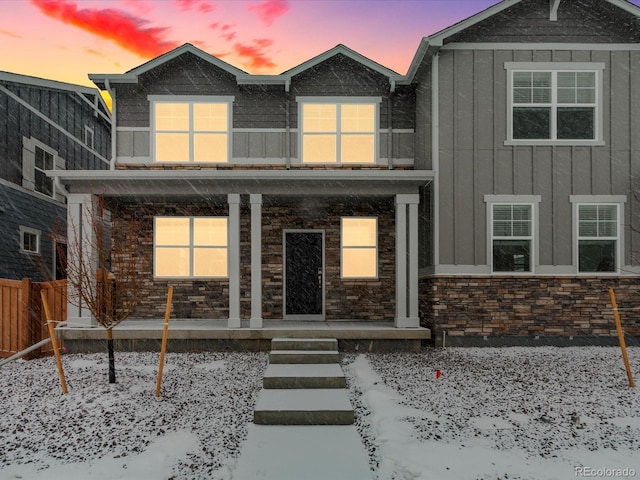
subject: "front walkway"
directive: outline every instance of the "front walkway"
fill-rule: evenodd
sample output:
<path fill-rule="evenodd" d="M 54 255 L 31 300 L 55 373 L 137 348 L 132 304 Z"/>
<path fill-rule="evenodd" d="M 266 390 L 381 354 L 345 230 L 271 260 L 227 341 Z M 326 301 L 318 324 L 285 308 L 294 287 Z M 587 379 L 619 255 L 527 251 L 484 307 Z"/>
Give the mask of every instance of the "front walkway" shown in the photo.
<path fill-rule="evenodd" d="M 232 476 L 232 480 L 247 480 L 252 479 L 275 480 L 295 479 L 314 480 L 371 480 L 372 476 L 368 462 L 368 458 L 360 437 L 354 425 L 300 426 L 270 426 L 250 424 L 247 438 L 243 444 L 241 454 Z"/>

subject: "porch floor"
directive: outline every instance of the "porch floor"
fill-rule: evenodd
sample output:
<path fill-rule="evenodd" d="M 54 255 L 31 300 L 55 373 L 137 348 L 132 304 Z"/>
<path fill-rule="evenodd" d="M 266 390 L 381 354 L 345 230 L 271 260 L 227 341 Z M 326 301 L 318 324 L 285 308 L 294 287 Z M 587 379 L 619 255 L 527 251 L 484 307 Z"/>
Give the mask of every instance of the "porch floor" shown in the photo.
<path fill-rule="evenodd" d="M 247 348 L 248 344 L 253 343 L 252 350 L 268 350 L 271 339 L 280 337 L 301 338 L 338 338 L 340 350 L 351 350 L 374 349 L 393 349 L 397 348 L 414 350 L 420 348 L 421 342 L 431 338 L 431 331 L 426 328 L 396 328 L 392 322 L 350 321 L 309 321 L 263 320 L 263 328 L 249 328 L 249 321 L 242 321 L 242 328 L 228 328 L 227 320 L 197 319 L 171 319 L 169 325 L 169 348 L 172 340 L 177 350 L 216 349 L 215 345 L 231 349 L 236 343 L 239 348 Z M 148 350 L 144 345 L 155 345 L 162 339 L 164 319 L 131 319 L 123 322 L 113 330 L 114 340 L 127 350 Z M 100 327 L 76 327 L 72 325 L 56 329 L 60 338 L 75 351 L 93 351 L 88 346 L 92 343 L 105 341 L 105 330 Z"/>

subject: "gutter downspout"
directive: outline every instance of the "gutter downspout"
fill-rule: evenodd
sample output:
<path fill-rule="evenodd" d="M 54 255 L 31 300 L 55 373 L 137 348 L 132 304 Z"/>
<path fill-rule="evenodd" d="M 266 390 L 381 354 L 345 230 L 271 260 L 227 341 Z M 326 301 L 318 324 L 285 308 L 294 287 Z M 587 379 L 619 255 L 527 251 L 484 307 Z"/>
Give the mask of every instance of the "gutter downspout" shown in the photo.
<path fill-rule="evenodd" d="M 388 96 L 388 110 L 387 114 L 388 118 L 388 134 L 387 147 L 388 169 L 390 170 L 394 169 L 393 160 L 393 129 L 392 125 L 393 103 L 393 99 L 395 91 L 395 81 L 392 79 Z"/>
<path fill-rule="evenodd" d="M 432 170 L 434 171 L 433 196 L 433 226 L 434 224 L 433 235 L 434 240 L 433 247 L 433 259 L 435 274 L 439 265 L 439 220 L 440 216 L 439 205 L 439 102 L 439 51 L 433 55 L 431 75 L 432 73 L 432 101 L 432 162 Z"/>
<path fill-rule="evenodd" d="M 285 105 L 285 160 L 286 168 L 288 171 L 291 167 L 291 153 L 290 130 L 290 81 L 285 81 L 285 92 L 286 96 Z"/>
<path fill-rule="evenodd" d="M 116 144 L 117 146 L 116 137 L 116 96 L 115 91 L 112 91 L 109 80 L 105 78 L 105 85 L 106 89 L 111 97 L 112 101 L 111 122 L 111 149 L 110 170 L 115 170 L 116 158 Z"/>

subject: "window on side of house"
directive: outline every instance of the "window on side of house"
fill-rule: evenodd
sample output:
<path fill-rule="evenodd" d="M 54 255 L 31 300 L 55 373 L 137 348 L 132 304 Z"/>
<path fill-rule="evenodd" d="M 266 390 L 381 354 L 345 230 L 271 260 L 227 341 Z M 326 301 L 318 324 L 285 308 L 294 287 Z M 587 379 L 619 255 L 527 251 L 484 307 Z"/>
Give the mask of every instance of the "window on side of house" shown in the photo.
<path fill-rule="evenodd" d="M 373 217 L 341 217 L 341 277 L 346 279 L 353 278 L 378 278 L 378 251 L 377 218 Z"/>
<path fill-rule="evenodd" d="M 533 206 L 529 204 L 493 204 L 491 209 L 492 213 L 492 272 L 532 272 L 533 258 Z"/>
<path fill-rule="evenodd" d="M 94 130 L 93 128 L 86 125 L 85 124 L 84 133 L 84 142 L 89 148 L 93 149 L 94 147 Z"/>
<path fill-rule="evenodd" d="M 19 230 L 20 236 L 20 248 L 22 252 L 33 254 L 40 254 L 40 247 L 41 231 L 36 229 L 20 226 Z"/>
<path fill-rule="evenodd" d="M 375 101 L 364 100 L 350 101 L 336 101 L 300 100 L 301 134 L 301 162 L 306 163 L 335 163 L 339 164 L 376 163 L 376 150 L 378 105 Z"/>
<path fill-rule="evenodd" d="M 601 72 L 604 67 L 598 64 L 577 64 L 530 63 L 526 64 L 507 64 L 510 84 L 509 107 L 510 105 L 509 141 L 524 143 L 579 143 L 593 143 L 601 140 L 600 126 L 601 104 Z"/>
<path fill-rule="evenodd" d="M 154 277 L 183 278 L 226 278 L 228 274 L 228 222 L 227 217 L 154 217 Z"/>
<path fill-rule="evenodd" d="M 152 104 L 152 117 L 155 161 L 160 162 L 182 162 L 213 163 L 228 162 L 229 158 L 231 100 L 211 101 L 176 101 L 154 100 Z"/>
<path fill-rule="evenodd" d="M 578 272 L 615 272 L 617 268 L 617 263 L 619 239 L 619 213 L 617 204 L 578 204 Z"/>
<path fill-rule="evenodd" d="M 53 170 L 55 167 L 54 154 L 39 146 L 35 146 L 35 157 L 34 180 L 35 190 L 48 196 L 53 197 L 54 191 L 53 182 L 53 178 L 48 177 L 45 172 L 47 170 Z"/>

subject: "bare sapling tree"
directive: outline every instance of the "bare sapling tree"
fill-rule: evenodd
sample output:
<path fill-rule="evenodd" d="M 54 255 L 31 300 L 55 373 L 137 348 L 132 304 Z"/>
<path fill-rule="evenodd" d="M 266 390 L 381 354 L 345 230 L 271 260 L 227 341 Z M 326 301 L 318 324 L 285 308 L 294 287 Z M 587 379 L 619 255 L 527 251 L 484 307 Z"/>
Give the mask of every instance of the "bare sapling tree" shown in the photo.
<path fill-rule="evenodd" d="M 66 250 L 67 260 L 67 279 L 70 290 L 69 301 L 75 305 L 80 305 L 90 311 L 97 323 L 106 329 L 108 357 L 109 361 L 109 383 L 116 383 L 113 328 L 130 316 L 140 299 L 140 294 L 144 280 L 141 271 L 143 257 L 139 237 L 142 230 L 142 219 L 134 216 L 121 217 L 115 226 L 111 219 L 118 218 L 118 205 L 114 202 L 107 203 L 102 195 L 97 195 L 91 208 L 85 207 L 78 225 L 71 223 L 68 227 L 69 237 Z"/>

